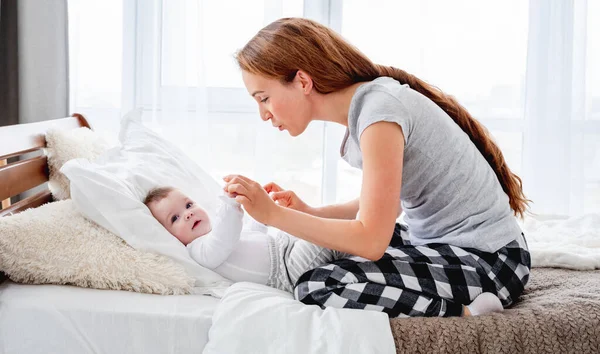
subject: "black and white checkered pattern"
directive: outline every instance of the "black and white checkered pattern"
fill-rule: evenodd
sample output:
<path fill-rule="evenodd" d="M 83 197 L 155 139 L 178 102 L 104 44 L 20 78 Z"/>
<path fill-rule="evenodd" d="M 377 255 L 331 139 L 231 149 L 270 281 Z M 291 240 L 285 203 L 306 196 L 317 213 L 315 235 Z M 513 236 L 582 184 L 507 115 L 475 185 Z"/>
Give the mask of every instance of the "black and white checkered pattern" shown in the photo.
<path fill-rule="evenodd" d="M 458 316 L 462 314 L 462 305 L 470 303 L 475 297 L 483 292 L 491 292 L 497 295 L 505 307 L 511 305 L 522 292 L 529 278 L 530 258 L 524 235 L 494 253 L 489 253 L 474 249 L 461 248 L 445 244 L 430 244 L 422 246 L 409 245 L 406 226 L 397 224 L 392 239 L 384 257 L 377 261 L 369 261 L 360 257 L 352 257 L 335 261 L 304 273 L 299 279 L 294 292 L 296 298 L 306 304 L 316 304 L 322 307 L 354 308 L 386 312 L 391 317 L 434 316 Z"/>

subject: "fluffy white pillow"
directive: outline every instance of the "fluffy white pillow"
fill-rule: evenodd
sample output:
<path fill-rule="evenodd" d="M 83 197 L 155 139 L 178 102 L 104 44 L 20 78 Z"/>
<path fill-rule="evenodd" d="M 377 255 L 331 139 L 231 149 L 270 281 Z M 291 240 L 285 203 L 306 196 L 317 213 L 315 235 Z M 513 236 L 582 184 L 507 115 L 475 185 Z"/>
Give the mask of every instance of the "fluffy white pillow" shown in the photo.
<path fill-rule="evenodd" d="M 0 218 L 0 270 L 6 273 L 13 281 L 37 284 L 66 284 L 101 289 L 127 290 L 137 292 L 161 294 L 186 294 L 191 292 L 194 280 L 186 274 L 183 268 L 165 257 L 135 250 L 126 244 L 118 237 L 84 218 L 75 208 L 71 200 L 65 200 L 51 203 L 10 216 Z"/>
<path fill-rule="evenodd" d="M 209 340 L 202 354 L 224 353 L 233 354 L 259 353 L 263 354 L 276 353 L 297 354 L 322 353 L 356 354 L 369 353 L 396 353 L 388 315 L 382 312 L 362 310 L 329 308 L 324 310 L 315 305 L 307 306 L 294 299 L 289 293 L 262 285 L 244 282 L 240 282 L 231 286 L 225 293 L 213 315 L 212 325 L 209 332 Z"/>
<path fill-rule="evenodd" d="M 56 200 L 70 199 L 69 180 L 59 170 L 69 159 L 82 158 L 92 160 L 104 152 L 110 147 L 108 142 L 97 133 L 86 127 L 79 128 L 67 130 L 61 129 L 51 129 L 46 134 L 46 143 L 47 141 L 46 153 L 48 157 L 49 175 L 48 187 Z"/>
<path fill-rule="evenodd" d="M 84 159 L 77 159 L 67 162 L 61 170 L 71 180 L 71 196 L 77 207 L 85 216 L 124 239 L 128 244 L 137 249 L 149 251 L 167 256 L 182 265 L 190 275 L 196 279 L 196 292 L 220 296 L 230 282 L 214 272 L 199 265 L 190 257 L 186 247 L 174 237 L 153 217 L 143 201 L 150 189 L 159 186 L 172 186 L 180 189 L 205 208 L 213 219 L 218 203 L 218 197 L 222 189 L 210 176 L 173 144 L 159 136 L 141 123 L 141 112 L 137 110 L 129 114 L 122 119 L 119 137 L 121 146 L 110 149 L 92 162 Z"/>

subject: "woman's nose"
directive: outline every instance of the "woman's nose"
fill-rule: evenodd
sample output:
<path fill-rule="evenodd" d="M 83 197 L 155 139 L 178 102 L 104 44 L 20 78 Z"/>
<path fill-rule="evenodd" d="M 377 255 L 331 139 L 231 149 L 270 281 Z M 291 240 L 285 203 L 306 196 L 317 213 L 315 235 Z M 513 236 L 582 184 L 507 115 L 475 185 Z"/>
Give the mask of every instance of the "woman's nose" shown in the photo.
<path fill-rule="evenodd" d="M 262 114 L 262 120 L 265 121 L 269 121 L 267 120 L 271 119 L 271 115 L 270 112 L 266 111 L 263 111 Z"/>

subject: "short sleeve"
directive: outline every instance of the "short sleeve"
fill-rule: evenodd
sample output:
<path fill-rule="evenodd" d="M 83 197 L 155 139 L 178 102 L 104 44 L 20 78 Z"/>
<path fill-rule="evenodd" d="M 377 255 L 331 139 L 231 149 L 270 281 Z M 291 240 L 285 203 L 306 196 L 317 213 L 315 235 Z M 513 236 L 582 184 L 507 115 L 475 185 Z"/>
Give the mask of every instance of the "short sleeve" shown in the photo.
<path fill-rule="evenodd" d="M 356 97 L 355 104 L 355 134 L 358 144 L 362 134 L 366 128 L 375 123 L 383 121 L 396 123 L 401 127 L 404 137 L 405 145 L 409 145 L 412 128 L 412 117 L 411 113 L 403 103 L 400 97 L 396 97 L 408 88 L 400 87 L 394 94 L 384 88 L 380 89 L 375 87 L 361 93 Z"/>

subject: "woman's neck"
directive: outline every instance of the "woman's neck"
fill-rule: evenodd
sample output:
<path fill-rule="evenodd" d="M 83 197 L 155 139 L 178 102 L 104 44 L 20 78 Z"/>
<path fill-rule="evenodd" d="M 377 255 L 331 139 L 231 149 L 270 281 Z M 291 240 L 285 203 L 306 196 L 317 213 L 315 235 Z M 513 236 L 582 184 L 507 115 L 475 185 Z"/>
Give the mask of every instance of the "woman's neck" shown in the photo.
<path fill-rule="evenodd" d="M 346 127 L 348 126 L 348 114 L 352 98 L 357 88 L 365 82 L 360 82 L 338 91 L 327 94 L 316 94 L 314 97 L 314 107 L 318 108 L 314 115 L 313 121 L 314 120 L 333 122 L 340 124 Z"/>

